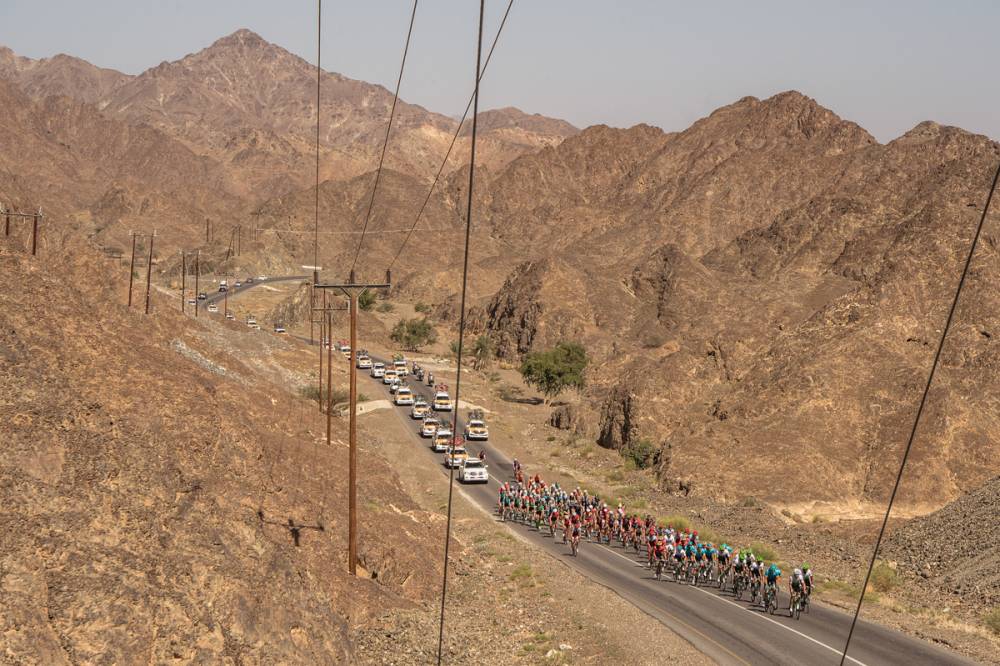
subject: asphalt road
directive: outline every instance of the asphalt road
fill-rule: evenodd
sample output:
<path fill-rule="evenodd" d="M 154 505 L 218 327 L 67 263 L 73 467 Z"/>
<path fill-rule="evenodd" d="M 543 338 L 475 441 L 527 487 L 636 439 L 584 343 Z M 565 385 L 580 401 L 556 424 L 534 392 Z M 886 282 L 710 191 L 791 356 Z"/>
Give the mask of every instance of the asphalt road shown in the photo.
<path fill-rule="evenodd" d="M 295 276 L 269 277 L 263 280 L 254 279 L 253 283 L 242 283 L 239 289 L 231 285 L 228 292 L 229 298 L 233 298 L 251 288 L 265 284 L 280 282 L 310 280 L 312 276 L 306 275 Z M 210 283 L 211 291 L 205 291 L 207 298 L 200 302 L 199 309 L 205 309 L 208 304 L 222 302 L 226 296 L 226 292 L 218 292 L 218 287 L 217 283 Z M 235 284 L 235 278 L 230 283 Z"/>
<path fill-rule="evenodd" d="M 839 610 L 816 603 L 797 621 L 787 616 L 787 595 L 781 594 L 777 614 L 769 615 L 712 587 L 694 587 L 665 580 L 659 581 L 631 552 L 586 541 L 582 542 L 578 556 L 574 557 L 560 539 L 519 524 L 509 523 L 504 526 L 596 582 L 605 586 L 689 640 L 695 647 L 722 664 L 838 664 L 852 617 Z M 945 649 L 863 620 L 858 621 L 846 663 L 861 666 L 888 664 L 924 665 L 969 664 L 974 663 Z M 513 477 L 512 460 L 487 442 L 468 442 L 469 453 L 486 450 L 491 477 L 489 483 L 461 487 L 464 496 L 494 516 L 499 484 Z M 443 454 L 434 453 L 417 431 L 419 421 L 410 419 L 408 406 L 392 409 L 412 435 L 415 450 L 435 461 L 447 477 Z M 431 401 L 433 389 L 411 379 L 408 383 L 416 393 Z M 388 387 L 370 377 L 367 371 L 359 370 L 359 384 L 370 383 L 381 388 L 389 399 Z M 302 277 L 270 278 L 266 282 L 307 279 Z M 239 292 L 262 283 L 256 282 L 242 287 Z"/>

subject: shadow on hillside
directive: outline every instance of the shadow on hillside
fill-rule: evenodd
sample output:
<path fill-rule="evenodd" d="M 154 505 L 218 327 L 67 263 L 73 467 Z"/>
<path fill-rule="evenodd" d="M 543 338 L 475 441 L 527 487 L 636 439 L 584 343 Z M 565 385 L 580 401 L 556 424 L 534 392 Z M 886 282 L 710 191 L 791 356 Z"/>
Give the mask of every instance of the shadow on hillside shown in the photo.
<path fill-rule="evenodd" d="M 524 397 L 509 395 L 505 396 L 502 396 L 502 399 L 507 402 L 519 404 L 538 405 L 542 404 L 544 402 L 543 398 L 535 396 L 533 397 Z"/>
<path fill-rule="evenodd" d="M 295 547 L 299 547 L 302 533 L 302 530 L 312 530 L 321 532 L 326 531 L 322 523 L 311 525 L 296 523 L 293 518 L 289 517 L 286 522 L 272 520 L 268 520 L 265 516 L 263 509 L 259 509 L 256 513 L 259 520 L 262 524 L 281 527 L 287 530 L 293 541 Z"/>

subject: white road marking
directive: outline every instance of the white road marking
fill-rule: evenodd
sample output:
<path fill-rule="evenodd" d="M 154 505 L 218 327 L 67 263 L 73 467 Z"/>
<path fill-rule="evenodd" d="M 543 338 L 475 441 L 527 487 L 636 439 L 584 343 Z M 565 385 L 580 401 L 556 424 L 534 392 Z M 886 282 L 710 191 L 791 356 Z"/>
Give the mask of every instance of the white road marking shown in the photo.
<path fill-rule="evenodd" d="M 770 622 L 797 635 L 840 655 L 842 652 L 816 639 L 772 619 L 762 614 L 755 612 L 748 608 L 695 586 L 694 589 L 720 601 L 730 604 L 737 608 L 751 613 L 751 615 Z M 595 544 L 612 554 L 625 560 L 635 566 L 635 561 L 621 554 L 602 544 Z M 846 659 L 853 662 L 859 666 L 867 666 L 867 664 L 847 655 Z"/>

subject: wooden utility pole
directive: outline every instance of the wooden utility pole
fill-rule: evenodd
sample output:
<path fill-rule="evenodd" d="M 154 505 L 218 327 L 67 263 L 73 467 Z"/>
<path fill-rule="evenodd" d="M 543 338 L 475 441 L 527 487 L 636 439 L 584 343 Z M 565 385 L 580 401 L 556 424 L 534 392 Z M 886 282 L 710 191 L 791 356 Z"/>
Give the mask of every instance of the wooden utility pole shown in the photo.
<path fill-rule="evenodd" d="M 332 339 L 330 343 L 327 347 L 327 382 L 326 427 L 326 437 L 328 445 L 331 445 L 332 427 L 332 410 L 333 406 L 332 379 L 332 368 L 333 350 Z M 326 312 L 326 326 L 328 331 L 332 331 L 332 311 L 328 308 Z"/>
<path fill-rule="evenodd" d="M 5 210 L 5 236 L 10 236 L 10 224 L 11 216 L 9 210 Z"/>
<path fill-rule="evenodd" d="M 325 320 L 322 313 L 320 316 L 320 330 L 321 336 L 319 352 L 319 396 L 318 400 L 320 413 L 323 413 L 324 408 L 323 401 L 323 386 L 324 382 L 323 375 L 323 364 L 325 332 Z M 325 311 L 327 305 L 326 300 L 326 292 L 323 292 L 323 311 Z"/>
<path fill-rule="evenodd" d="M 210 219 L 206 217 L 205 222 L 205 239 L 206 243 L 210 242 Z"/>
<path fill-rule="evenodd" d="M 359 294 L 368 289 L 390 289 L 388 272 L 386 282 L 377 284 L 357 284 L 353 269 L 346 284 L 318 284 L 318 271 L 314 273 L 315 288 L 340 290 L 349 297 L 350 327 L 350 352 L 349 449 L 349 510 L 348 569 L 352 576 L 357 574 L 357 543 L 358 539 L 357 518 L 357 365 L 354 358 L 357 352 L 357 315 Z"/>
<path fill-rule="evenodd" d="M 130 230 L 130 234 L 132 238 L 131 251 L 128 294 L 127 305 L 130 308 L 132 304 L 132 297 L 133 283 L 136 242 L 136 232 Z"/>
<path fill-rule="evenodd" d="M 199 308 L 200 302 L 198 297 L 200 293 L 199 291 L 200 285 L 200 249 L 196 250 L 195 265 L 196 274 L 195 291 L 195 316 L 199 317 Z"/>
<path fill-rule="evenodd" d="M 241 256 L 241 246 L 242 226 L 238 224 L 237 229 L 237 250 L 236 252 L 237 256 Z"/>
<path fill-rule="evenodd" d="M 149 250 L 147 268 L 147 277 L 145 295 L 145 314 L 149 315 L 150 303 L 151 270 L 153 261 L 153 251 L 155 236 L 155 228 L 149 239 Z"/>
<path fill-rule="evenodd" d="M 33 224 L 32 233 L 31 252 L 32 256 L 36 256 L 38 229 L 39 220 L 41 216 L 41 208 L 39 211 L 33 215 Z"/>
<path fill-rule="evenodd" d="M 186 253 L 181 249 L 182 265 L 182 274 L 181 297 L 181 310 L 184 314 L 186 303 Z"/>

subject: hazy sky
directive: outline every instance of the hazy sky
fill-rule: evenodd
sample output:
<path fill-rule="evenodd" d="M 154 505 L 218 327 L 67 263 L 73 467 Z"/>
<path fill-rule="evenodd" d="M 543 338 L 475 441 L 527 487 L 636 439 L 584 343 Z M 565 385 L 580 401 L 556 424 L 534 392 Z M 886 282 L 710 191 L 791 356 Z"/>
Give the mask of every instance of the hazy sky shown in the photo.
<path fill-rule="evenodd" d="M 645 122 L 670 130 L 682 129 L 719 106 L 751 94 L 762 98 L 787 89 L 799 90 L 887 141 L 927 118 L 1000 138 L 1000 38 L 1000 2 L 982 0 L 851 2 L 772 1 L 516 0 L 483 86 L 481 108 L 512 105 L 528 111 L 564 118 L 581 127 L 602 122 L 620 127 Z M 0 0 L 0 43 L 35 59 L 63 52 L 132 74 L 198 50 L 243 26 L 313 62 L 315 58 L 316 0 Z M 422 0 L 418 9 L 411 52 L 401 94 L 405 100 L 451 116 L 460 114 L 471 89 L 478 3 L 473 0 Z M 411 4 L 409 0 L 324 1 L 324 68 L 393 88 Z M 508 0 L 487 0 L 487 45 Z"/>

